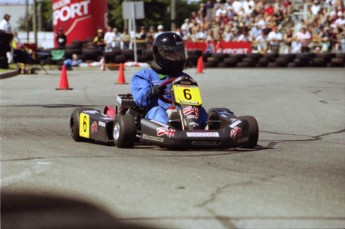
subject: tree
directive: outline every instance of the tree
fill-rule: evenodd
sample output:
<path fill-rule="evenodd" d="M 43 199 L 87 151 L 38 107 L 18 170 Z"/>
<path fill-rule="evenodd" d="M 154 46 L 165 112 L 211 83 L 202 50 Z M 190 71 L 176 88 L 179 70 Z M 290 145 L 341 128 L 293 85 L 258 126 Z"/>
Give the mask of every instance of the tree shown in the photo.
<path fill-rule="evenodd" d="M 37 18 L 37 20 L 41 20 L 42 28 L 43 31 L 51 31 L 53 30 L 52 19 L 52 0 L 45 0 L 41 1 L 37 1 L 37 11 L 39 11 L 39 15 L 41 15 L 41 18 Z M 28 19 L 27 21 L 26 17 L 21 17 L 19 21 L 19 30 L 26 31 L 32 31 L 33 25 L 33 4 L 29 9 L 28 15 Z"/>
<path fill-rule="evenodd" d="M 171 20 L 170 17 L 170 8 L 171 0 L 145 0 L 144 3 L 145 19 L 137 19 L 136 24 L 138 26 L 143 26 L 147 27 L 152 26 L 156 26 L 162 24 L 165 28 L 170 29 Z M 122 0 L 108 0 L 108 18 L 110 26 L 119 28 L 121 31 L 126 26 L 122 14 Z M 175 22 L 177 27 L 181 26 L 185 18 L 190 17 L 192 11 L 196 11 L 198 8 L 198 3 L 189 3 L 185 0 L 176 0 L 176 20 Z"/>

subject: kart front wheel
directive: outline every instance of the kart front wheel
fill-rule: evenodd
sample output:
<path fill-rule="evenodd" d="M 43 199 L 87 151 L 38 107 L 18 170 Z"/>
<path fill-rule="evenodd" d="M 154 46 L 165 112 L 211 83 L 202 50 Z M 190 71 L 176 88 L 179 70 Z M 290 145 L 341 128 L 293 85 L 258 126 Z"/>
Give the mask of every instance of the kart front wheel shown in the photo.
<path fill-rule="evenodd" d="M 114 143 L 118 148 L 132 148 L 134 145 L 136 141 L 136 133 L 137 131 L 135 121 L 133 117 L 128 115 L 118 115 L 120 116 L 116 116 L 114 123 L 113 129 L 113 133 Z"/>
<path fill-rule="evenodd" d="M 259 129 L 257 121 L 254 117 L 250 116 L 240 116 L 239 118 L 240 120 L 244 120 L 248 122 L 248 142 L 243 145 L 244 148 L 254 148 L 257 144 L 259 136 Z"/>
<path fill-rule="evenodd" d="M 79 116 L 80 112 L 84 109 L 77 108 L 72 112 L 70 120 L 70 129 L 71 137 L 77 142 L 82 140 L 79 134 Z"/>

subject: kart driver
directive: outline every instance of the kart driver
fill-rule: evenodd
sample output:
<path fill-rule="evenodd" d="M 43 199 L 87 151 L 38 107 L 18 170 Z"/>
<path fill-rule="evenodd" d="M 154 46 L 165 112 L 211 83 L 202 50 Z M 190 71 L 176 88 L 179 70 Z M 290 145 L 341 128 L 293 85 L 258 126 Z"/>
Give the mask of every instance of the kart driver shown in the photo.
<path fill-rule="evenodd" d="M 168 117 L 165 111 L 172 105 L 161 100 L 159 97 L 162 96 L 170 100 L 172 99 L 171 90 L 171 83 L 162 88 L 160 86 L 164 81 L 181 76 L 191 77 L 189 75 L 183 72 L 187 59 L 187 51 L 183 39 L 177 34 L 173 32 L 163 32 L 157 36 L 153 42 L 152 48 L 154 60 L 150 68 L 141 70 L 134 74 L 130 83 L 130 87 L 135 103 L 140 107 L 148 110 L 146 118 L 166 124 L 168 123 Z M 207 122 L 207 113 L 203 107 L 199 107 L 198 118 L 198 125 L 201 127 L 205 127 Z"/>

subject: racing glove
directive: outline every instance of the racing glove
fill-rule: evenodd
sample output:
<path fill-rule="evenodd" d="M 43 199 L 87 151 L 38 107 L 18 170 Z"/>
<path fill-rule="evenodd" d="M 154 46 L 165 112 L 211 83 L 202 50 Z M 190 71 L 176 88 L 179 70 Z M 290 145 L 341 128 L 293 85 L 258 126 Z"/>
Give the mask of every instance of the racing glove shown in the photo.
<path fill-rule="evenodd" d="M 163 87 L 155 85 L 156 86 L 152 86 L 151 90 L 151 94 L 150 97 L 156 97 L 162 94 L 163 94 L 164 90 L 165 90 L 166 86 Z"/>

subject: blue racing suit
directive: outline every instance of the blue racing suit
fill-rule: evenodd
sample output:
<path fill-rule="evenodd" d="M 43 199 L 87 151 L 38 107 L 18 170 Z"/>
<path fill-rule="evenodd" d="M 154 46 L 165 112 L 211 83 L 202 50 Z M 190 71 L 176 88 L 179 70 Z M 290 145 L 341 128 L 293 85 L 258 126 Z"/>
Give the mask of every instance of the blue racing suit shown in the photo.
<path fill-rule="evenodd" d="M 160 74 L 156 73 L 152 68 L 141 70 L 134 74 L 131 80 L 130 85 L 130 89 L 133 96 L 134 101 L 139 107 L 148 109 L 148 111 L 145 118 L 152 119 L 160 122 L 166 124 L 168 123 L 168 118 L 166 112 L 166 110 L 172 105 L 163 101 L 157 97 L 151 96 L 152 86 L 161 85 L 165 81 L 171 78 L 170 76 Z M 207 121 L 208 115 L 204 108 L 201 106 L 199 109 L 199 117 L 198 121 L 200 126 L 205 126 Z M 168 99 L 172 101 L 171 88 L 171 83 L 167 85 L 163 96 Z M 190 77 L 190 76 L 182 71 L 181 76 L 185 76 Z"/>

